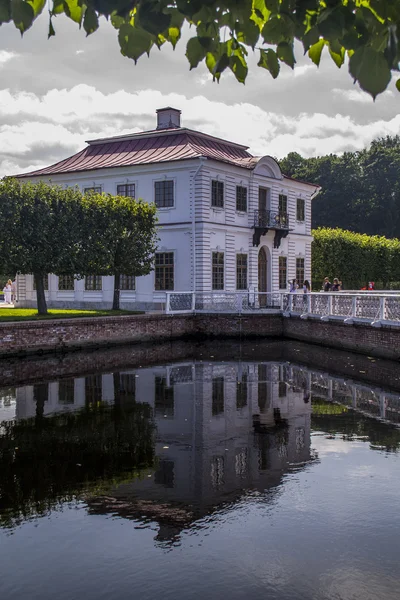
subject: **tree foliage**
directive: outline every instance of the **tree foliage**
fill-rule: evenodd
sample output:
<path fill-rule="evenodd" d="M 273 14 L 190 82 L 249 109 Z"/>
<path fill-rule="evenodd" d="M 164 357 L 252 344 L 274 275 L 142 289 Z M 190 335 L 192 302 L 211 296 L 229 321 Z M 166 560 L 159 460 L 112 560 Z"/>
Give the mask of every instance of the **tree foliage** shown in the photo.
<path fill-rule="evenodd" d="M 113 275 L 123 269 L 128 274 L 141 275 L 151 271 L 156 239 L 156 208 L 140 201 L 103 194 L 83 194 L 76 188 L 63 188 L 43 183 L 22 183 L 17 180 L 7 179 L 0 182 L 0 258 L 4 269 L 11 272 L 33 273 L 36 286 L 39 315 L 47 313 L 43 279 L 45 274 L 69 275 L 79 278 L 90 274 Z"/>
<path fill-rule="evenodd" d="M 374 281 L 378 287 L 389 288 L 400 283 L 400 239 L 389 239 L 382 236 L 369 236 L 339 229 L 320 228 L 313 231 L 314 240 L 312 244 L 312 277 L 314 284 L 314 289 L 319 290 L 325 276 L 332 278 L 337 277 L 342 280 L 345 289 L 359 289 L 365 286 L 368 281 Z"/>
<path fill-rule="evenodd" d="M 311 61 L 319 65 L 322 52 L 327 52 L 338 67 L 342 66 L 347 56 L 350 76 L 374 97 L 385 90 L 391 79 L 392 72 L 399 69 L 400 51 L 397 37 L 400 20 L 400 0 L 171 0 L 58 0 L 51 1 L 48 37 L 55 36 L 55 18 L 62 13 L 83 28 L 87 35 L 94 33 L 99 27 L 99 17 L 106 16 L 118 32 L 118 39 L 122 54 L 136 61 L 154 47 L 161 48 L 167 41 L 175 48 L 185 24 L 193 26 L 194 36 L 187 42 L 186 55 L 191 69 L 204 62 L 214 79 L 218 80 L 225 69 L 230 69 L 239 82 L 244 82 L 248 73 L 247 57 L 250 50 L 257 50 L 259 57 L 258 67 L 267 69 L 274 79 L 279 75 L 280 65 L 284 63 L 293 68 L 296 61 L 294 49 L 294 40 L 299 40 Z M 22 34 L 29 29 L 46 4 L 44 0 L 0 0 L 0 24 L 12 21 Z"/>
<path fill-rule="evenodd" d="M 370 148 L 355 152 L 347 152 L 340 156 L 334 155 L 305 159 L 297 153 L 291 153 L 279 163 L 283 172 L 293 177 L 318 183 L 322 186 L 322 190 L 313 202 L 312 221 L 313 227 L 337 227 L 371 235 L 384 235 L 390 238 L 400 237 L 400 136 L 392 136 L 372 141 Z"/>

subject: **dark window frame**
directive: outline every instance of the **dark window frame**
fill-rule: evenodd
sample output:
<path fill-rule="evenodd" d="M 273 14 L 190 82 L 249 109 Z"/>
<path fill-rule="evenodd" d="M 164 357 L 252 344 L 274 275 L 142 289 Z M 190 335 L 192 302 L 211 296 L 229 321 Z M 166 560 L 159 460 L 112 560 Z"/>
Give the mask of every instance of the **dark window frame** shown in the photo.
<path fill-rule="evenodd" d="M 248 286 L 248 255 L 244 253 L 238 253 L 236 256 L 236 290 L 247 290 Z"/>
<path fill-rule="evenodd" d="M 120 277 L 120 290 L 123 291 L 135 291 L 136 289 L 136 285 L 135 276 L 133 275 L 129 275 L 121 274 Z"/>
<path fill-rule="evenodd" d="M 299 286 L 302 286 L 305 279 L 305 261 L 304 257 L 296 257 L 296 278 Z"/>
<path fill-rule="evenodd" d="M 70 275 L 62 275 L 58 277 L 58 290 L 61 291 L 74 291 L 75 289 L 75 277 Z"/>
<path fill-rule="evenodd" d="M 101 194 L 102 192 L 102 186 L 93 186 L 89 187 L 85 187 L 83 190 L 84 195 L 85 194 L 90 193 L 96 193 Z"/>
<path fill-rule="evenodd" d="M 212 290 L 217 291 L 224 290 L 225 284 L 225 279 L 224 281 L 225 273 L 225 252 L 215 251 L 212 254 Z"/>
<path fill-rule="evenodd" d="M 175 181 L 172 179 L 162 179 L 154 182 L 154 200 L 155 204 L 158 209 L 170 208 L 174 208 L 175 204 Z"/>
<path fill-rule="evenodd" d="M 225 406 L 224 403 L 224 397 L 225 381 L 223 376 L 212 377 L 212 417 L 224 413 Z"/>
<path fill-rule="evenodd" d="M 286 290 L 287 288 L 287 257 L 285 256 L 279 256 L 278 270 L 279 274 L 279 289 L 282 290 Z"/>
<path fill-rule="evenodd" d="M 117 195 L 120 196 L 129 197 L 133 199 L 137 198 L 136 197 L 136 184 L 134 183 L 127 183 L 123 184 L 117 184 Z"/>
<path fill-rule="evenodd" d="M 241 212 L 247 212 L 248 200 L 248 188 L 244 186 L 238 185 L 236 187 L 236 211 Z"/>
<path fill-rule="evenodd" d="M 287 214 L 288 210 L 288 196 L 285 194 L 279 194 L 278 207 L 278 212 L 281 214 Z"/>
<path fill-rule="evenodd" d="M 102 276 L 100 275 L 89 275 L 85 277 L 85 291 L 102 291 Z"/>
<path fill-rule="evenodd" d="M 224 209 L 224 181 L 215 180 L 213 179 L 211 183 L 211 205 L 213 208 L 217 208 Z"/>
<path fill-rule="evenodd" d="M 157 252 L 155 255 L 155 291 L 174 291 L 174 252 Z"/>
<path fill-rule="evenodd" d="M 305 199 L 301 198 L 297 198 L 296 203 L 296 220 L 299 222 L 305 222 Z"/>

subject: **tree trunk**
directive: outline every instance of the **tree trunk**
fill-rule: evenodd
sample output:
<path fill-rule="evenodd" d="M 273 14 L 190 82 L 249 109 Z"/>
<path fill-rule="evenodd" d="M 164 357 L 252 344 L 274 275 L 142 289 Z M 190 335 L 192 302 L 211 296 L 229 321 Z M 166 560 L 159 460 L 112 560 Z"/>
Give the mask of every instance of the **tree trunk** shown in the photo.
<path fill-rule="evenodd" d="M 113 304 L 112 309 L 115 310 L 119 310 L 120 308 L 120 275 L 119 273 L 114 275 L 114 285 Z"/>
<path fill-rule="evenodd" d="M 36 287 L 37 301 L 37 307 L 39 315 L 48 315 L 47 306 L 45 295 L 43 273 L 34 273 L 34 278 Z"/>

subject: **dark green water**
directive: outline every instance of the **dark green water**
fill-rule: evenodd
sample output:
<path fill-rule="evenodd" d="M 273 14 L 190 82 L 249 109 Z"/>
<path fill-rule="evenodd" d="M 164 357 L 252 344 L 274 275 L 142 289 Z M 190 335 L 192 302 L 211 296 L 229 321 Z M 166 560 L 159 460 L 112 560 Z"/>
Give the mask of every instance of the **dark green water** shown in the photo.
<path fill-rule="evenodd" d="M 157 361 L 153 355 L 123 356 L 123 350 L 66 358 L 64 362 L 13 363 L 4 370 L 4 376 L 19 380 L 0 390 L 0 596 L 6 600 L 37 600 L 216 599 L 393 600 L 399 596 L 400 576 L 398 568 L 400 520 L 400 391 L 365 381 L 385 368 L 384 362 L 372 372 L 370 358 L 357 367 L 360 379 L 348 375 L 356 360 L 332 354 L 332 371 L 304 364 L 307 347 L 286 349 L 280 343 L 239 353 L 228 344 L 199 347 L 185 359 L 183 348 L 171 345 L 167 359 Z M 17 374 L 29 372 L 25 386 Z M 396 365 L 391 382 L 396 382 Z"/>

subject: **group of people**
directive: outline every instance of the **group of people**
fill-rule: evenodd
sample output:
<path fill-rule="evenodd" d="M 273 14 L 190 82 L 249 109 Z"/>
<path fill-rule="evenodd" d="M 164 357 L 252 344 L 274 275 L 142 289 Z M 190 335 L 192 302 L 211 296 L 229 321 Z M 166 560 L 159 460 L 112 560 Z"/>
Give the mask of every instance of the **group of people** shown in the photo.
<path fill-rule="evenodd" d="M 333 283 L 331 283 L 328 277 L 325 277 L 323 283 L 323 291 L 326 292 L 338 292 L 343 290 L 343 288 L 342 281 L 337 278 L 333 278 Z"/>
<path fill-rule="evenodd" d="M 9 278 L 6 284 L 3 289 L 4 297 L 4 302 L 7 304 L 12 304 L 15 302 L 16 296 L 16 282 L 11 280 Z"/>
<path fill-rule="evenodd" d="M 288 282 L 290 287 L 289 292 L 292 293 L 296 293 L 300 286 L 297 280 L 298 279 L 294 279 Z M 310 284 L 308 280 L 304 280 L 303 284 L 302 285 L 303 292 L 304 294 L 308 294 L 311 290 L 311 288 Z"/>

